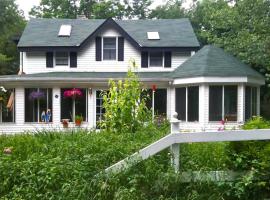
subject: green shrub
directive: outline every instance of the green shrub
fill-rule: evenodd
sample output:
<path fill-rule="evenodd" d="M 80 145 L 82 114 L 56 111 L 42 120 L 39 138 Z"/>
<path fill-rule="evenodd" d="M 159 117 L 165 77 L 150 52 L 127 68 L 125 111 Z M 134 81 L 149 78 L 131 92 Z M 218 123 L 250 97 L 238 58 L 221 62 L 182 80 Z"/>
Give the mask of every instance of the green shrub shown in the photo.
<path fill-rule="evenodd" d="M 232 142 L 228 145 L 227 150 L 229 158 L 227 165 L 230 168 L 235 171 L 245 171 L 249 172 L 249 173 L 236 181 L 232 183 L 229 191 L 230 195 L 238 199 L 262 199 L 269 198 L 270 190 L 270 184 L 268 180 L 270 179 L 270 156 L 270 141 L 245 141 L 243 142 Z M 270 122 L 266 120 L 261 117 L 253 117 L 251 120 L 247 121 L 243 127 L 243 129 L 249 130 L 250 129 L 263 129 L 270 128 Z"/>
<path fill-rule="evenodd" d="M 126 79 L 124 81 L 120 80 L 116 82 L 112 80 L 109 81 L 109 91 L 104 91 L 102 95 L 103 97 L 103 106 L 106 111 L 104 115 L 104 119 L 100 125 L 107 130 L 120 133 L 125 132 L 135 132 L 139 128 L 150 122 L 150 113 L 146 105 L 146 97 L 143 92 L 142 84 L 139 80 L 137 75 L 129 69 Z"/>
<path fill-rule="evenodd" d="M 259 116 L 254 116 L 256 117 L 253 117 L 243 125 L 243 129 L 247 130 L 250 129 L 265 129 L 270 128 L 270 122 Z"/>

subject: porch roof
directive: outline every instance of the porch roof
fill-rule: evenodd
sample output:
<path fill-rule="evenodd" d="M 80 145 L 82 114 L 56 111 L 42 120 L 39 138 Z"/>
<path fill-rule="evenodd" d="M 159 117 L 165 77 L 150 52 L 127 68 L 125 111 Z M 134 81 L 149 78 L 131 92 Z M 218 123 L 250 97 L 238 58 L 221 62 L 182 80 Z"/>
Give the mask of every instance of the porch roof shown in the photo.
<path fill-rule="evenodd" d="M 27 74 L 19 75 L 8 75 L 0 76 L 0 83 L 3 82 L 25 82 L 46 81 L 72 81 L 97 82 L 107 81 L 110 79 L 122 79 L 126 78 L 126 72 L 50 72 L 46 73 Z M 138 72 L 139 78 L 142 81 L 148 81 L 167 82 L 173 80 L 170 76 L 170 72 Z"/>
<path fill-rule="evenodd" d="M 177 78 L 205 77 L 242 77 L 253 78 L 261 80 L 264 80 L 264 77 L 258 72 L 249 66 L 245 64 L 235 57 L 227 53 L 222 49 L 212 45 L 206 45 L 194 55 L 175 70 L 172 73 L 172 78 L 176 79 Z"/>

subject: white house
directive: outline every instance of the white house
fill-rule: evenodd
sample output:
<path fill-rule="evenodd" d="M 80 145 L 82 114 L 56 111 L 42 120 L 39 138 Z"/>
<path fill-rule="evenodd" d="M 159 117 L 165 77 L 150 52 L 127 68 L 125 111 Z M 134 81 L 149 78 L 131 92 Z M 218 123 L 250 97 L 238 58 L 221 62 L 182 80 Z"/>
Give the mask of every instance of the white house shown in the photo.
<path fill-rule="evenodd" d="M 174 112 L 178 112 L 178 117 L 181 121 L 180 129 L 197 130 L 218 129 L 221 120 L 225 120 L 229 126 L 238 126 L 253 115 L 259 115 L 260 101 L 260 86 L 264 84 L 264 79 L 262 75 L 219 48 L 214 46 L 206 46 L 201 49 L 188 19 L 146 20 L 120 20 L 50 19 L 30 19 L 18 43 L 20 55 L 20 75 L 9 75 L 0 77 L 0 86 L 8 88 L 11 95 L 10 99 L 1 100 L 0 119 L 0 133 L 12 133 L 38 129 L 55 129 L 62 128 L 62 119 L 72 119 L 72 113 L 83 116 L 83 127 L 95 128 L 104 113 L 100 91 L 108 88 L 108 79 L 124 79 L 131 59 L 135 60 L 138 66 L 137 72 L 145 87 L 151 88 L 154 84 L 157 88 L 155 95 L 155 113 L 164 114 L 169 118 Z M 64 96 L 64 92 L 73 88 L 79 88 L 82 93 L 81 98 L 74 101 Z M 48 123 L 44 123 L 44 114 L 50 109 L 51 116 Z"/>

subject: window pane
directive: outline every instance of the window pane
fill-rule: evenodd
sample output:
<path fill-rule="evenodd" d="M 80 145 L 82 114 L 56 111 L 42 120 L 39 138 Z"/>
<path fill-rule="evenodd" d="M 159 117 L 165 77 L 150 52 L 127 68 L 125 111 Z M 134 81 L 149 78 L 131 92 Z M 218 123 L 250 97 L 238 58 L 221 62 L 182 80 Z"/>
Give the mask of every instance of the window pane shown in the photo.
<path fill-rule="evenodd" d="M 80 115 L 82 116 L 84 121 L 88 120 L 87 119 L 87 102 L 86 97 L 87 99 L 86 91 L 87 90 L 83 88 L 79 88 L 79 91 L 80 89 L 82 93 L 82 97 L 78 98 L 77 97 L 74 101 L 72 98 L 68 98 L 64 96 L 64 92 L 70 90 L 72 90 L 72 88 L 62 88 L 61 91 L 61 120 L 64 119 L 69 119 L 71 123 L 73 120 L 73 100 L 75 104 L 75 115 Z"/>
<path fill-rule="evenodd" d="M 166 115 L 167 111 L 167 89 L 157 89 L 155 92 L 154 113 L 155 112 L 156 115 Z M 146 93 L 149 97 L 148 99 L 147 97 L 146 104 L 147 108 L 151 109 L 152 107 L 152 90 L 150 89 L 146 91 Z"/>
<path fill-rule="evenodd" d="M 102 94 L 101 96 L 102 91 L 97 91 L 96 94 L 96 127 L 98 128 L 100 127 L 100 123 L 104 118 L 105 108 L 104 110 L 102 103 L 103 105 L 103 101 Z"/>
<path fill-rule="evenodd" d="M 222 119 L 222 86 L 209 86 L 209 121 L 221 121 Z"/>
<path fill-rule="evenodd" d="M 68 65 L 69 57 L 68 52 L 56 52 L 55 55 L 55 61 L 56 63 L 54 64 L 59 65 L 64 65 L 64 66 Z"/>
<path fill-rule="evenodd" d="M 86 96 L 87 92 L 86 89 L 80 89 L 82 92 L 82 97 L 76 100 L 75 101 L 75 111 L 76 115 L 82 116 L 83 117 L 83 121 L 87 121 L 87 94 Z"/>
<path fill-rule="evenodd" d="M 104 60 L 116 60 L 116 50 L 108 49 L 104 49 L 103 52 L 104 52 L 103 57 Z"/>
<path fill-rule="evenodd" d="M 52 89 L 48 89 L 46 88 L 42 89 L 32 88 L 26 88 L 25 91 L 25 122 L 51 122 L 52 120 Z"/>
<path fill-rule="evenodd" d="M 103 59 L 106 60 L 116 60 L 116 38 L 103 38 Z"/>
<path fill-rule="evenodd" d="M 237 121 L 237 86 L 224 86 L 224 119 L 228 121 Z"/>
<path fill-rule="evenodd" d="M 7 89 L 7 91 L 4 95 L 0 97 L 0 123 L 3 122 L 15 122 L 15 90 L 13 89 Z"/>
<path fill-rule="evenodd" d="M 199 119 L 199 87 L 197 86 L 195 87 L 188 87 L 188 121 L 198 121 Z"/>
<path fill-rule="evenodd" d="M 251 104 L 252 110 L 252 116 L 256 116 L 257 114 L 257 88 L 256 87 L 252 87 L 252 106 Z"/>
<path fill-rule="evenodd" d="M 150 55 L 150 66 L 162 67 L 163 65 L 163 56 L 162 52 L 151 52 Z"/>
<path fill-rule="evenodd" d="M 249 120 L 250 119 L 252 115 L 251 108 L 251 88 L 252 87 L 246 86 L 245 91 L 245 120 Z"/>
<path fill-rule="evenodd" d="M 181 120 L 185 121 L 186 119 L 186 88 L 176 88 L 176 111 L 178 114 L 178 119 Z"/>

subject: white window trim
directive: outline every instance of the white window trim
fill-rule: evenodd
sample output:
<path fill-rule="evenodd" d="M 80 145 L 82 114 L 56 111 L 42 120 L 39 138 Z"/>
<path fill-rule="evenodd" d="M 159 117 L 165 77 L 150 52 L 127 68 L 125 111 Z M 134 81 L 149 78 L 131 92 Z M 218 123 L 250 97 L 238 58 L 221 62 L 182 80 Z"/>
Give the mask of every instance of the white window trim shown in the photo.
<path fill-rule="evenodd" d="M 151 66 L 150 63 L 150 56 L 151 52 L 148 52 L 148 68 L 164 68 L 165 63 L 164 65 L 165 60 L 164 57 L 164 53 L 162 50 L 161 54 L 162 52 L 162 66 Z"/>
<path fill-rule="evenodd" d="M 102 47 L 102 52 L 101 50 L 102 57 L 102 61 L 118 61 L 118 37 L 112 36 L 106 36 L 102 37 L 102 43 L 101 41 L 102 45 L 101 44 Z M 104 59 L 104 38 L 115 38 L 116 42 L 116 56 L 114 60 L 110 60 Z"/>
<path fill-rule="evenodd" d="M 60 52 L 67 52 L 68 54 L 68 65 L 56 65 L 56 53 L 58 52 L 54 51 L 53 59 L 54 57 L 53 62 L 54 62 L 53 65 L 55 67 L 70 67 L 70 52 L 68 51 L 57 51 Z"/>

